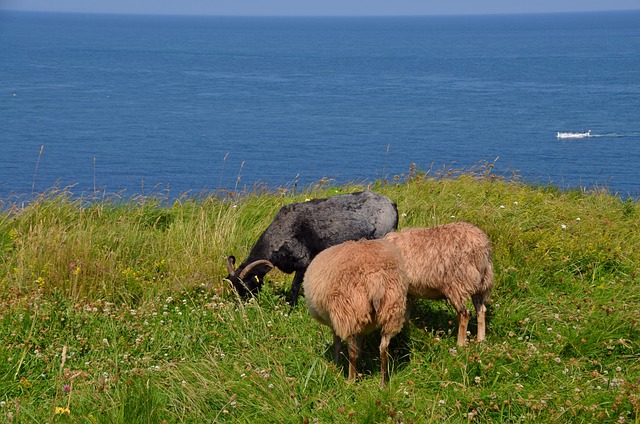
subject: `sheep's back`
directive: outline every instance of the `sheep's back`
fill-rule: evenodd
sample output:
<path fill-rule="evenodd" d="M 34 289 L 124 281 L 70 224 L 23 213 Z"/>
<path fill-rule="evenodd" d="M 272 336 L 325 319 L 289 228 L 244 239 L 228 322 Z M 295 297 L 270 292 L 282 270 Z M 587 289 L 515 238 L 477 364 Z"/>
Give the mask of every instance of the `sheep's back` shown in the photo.
<path fill-rule="evenodd" d="M 397 228 L 398 216 L 396 204 L 385 196 L 369 191 L 340 195 L 298 203 L 293 203 L 282 207 L 251 250 L 248 261 L 264 258 L 268 259 L 281 270 L 287 273 L 305 269 L 317 254 L 327 248 L 349 240 L 370 239 L 378 239 Z"/>
<path fill-rule="evenodd" d="M 491 265 L 491 245 L 489 239 L 483 231 L 469 223 L 460 222 L 427 228 L 412 228 L 389 234 L 384 239 L 395 245 L 401 252 L 409 279 L 409 294 L 421 297 L 436 299 L 453 296 L 451 292 L 459 289 L 468 293 L 459 295 L 465 297 L 470 293 L 475 293 L 480 288 L 464 286 L 482 282 Z M 487 292 L 492 288 L 488 286 L 480 289 Z M 485 284 L 493 285 L 492 279 Z"/>
<path fill-rule="evenodd" d="M 378 327 L 380 322 L 391 330 L 400 330 L 404 321 L 408 283 L 399 252 L 393 245 L 380 241 L 361 240 L 357 242 L 351 241 L 326 249 L 316 256 L 305 273 L 304 286 L 307 306 L 312 316 L 320 322 L 333 328 L 337 335 L 344 339 L 354 334 L 366 334 Z"/>

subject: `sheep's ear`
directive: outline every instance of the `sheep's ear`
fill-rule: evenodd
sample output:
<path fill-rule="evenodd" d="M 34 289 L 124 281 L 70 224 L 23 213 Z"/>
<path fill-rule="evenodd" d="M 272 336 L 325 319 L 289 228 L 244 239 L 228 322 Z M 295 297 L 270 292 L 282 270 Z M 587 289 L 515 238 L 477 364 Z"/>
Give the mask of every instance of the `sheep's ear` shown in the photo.
<path fill-rule="evenodd" d="M 235 257 L 233 256 L 228 256 L 227 261 L 227 268 L 229 275 L 233 275 L 235 272 L 234 266 L 235 264 Z"/>

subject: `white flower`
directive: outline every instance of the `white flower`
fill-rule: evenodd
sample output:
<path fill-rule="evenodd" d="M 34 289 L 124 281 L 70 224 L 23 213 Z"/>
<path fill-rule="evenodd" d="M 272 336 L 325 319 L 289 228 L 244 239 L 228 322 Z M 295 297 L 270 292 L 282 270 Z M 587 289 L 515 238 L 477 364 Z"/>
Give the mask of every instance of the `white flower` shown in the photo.
<path fill-rule="evenodd" d="M 476 376 L 474 379 L 474 381 L 477 385 L 478 384 L 481 382 L 481 378 L 480 376 Z"/>
<path fill-rule="evenodd" d="M 581 221 L 581 219 L 582 218 L 578 217 L 577 216 L 576 221 L 580 222 L 578 221 Z"/>
<path fill-rule="evenodd" d="M 505 209 L 505 206 L 504 205 L 500 205 L 500 209 Z"/>
<path fill-rule="evenodd" d="M 562 224 L 561 227 L 563 230 L 567 228 L 568 227 L 564 224 Z"/>

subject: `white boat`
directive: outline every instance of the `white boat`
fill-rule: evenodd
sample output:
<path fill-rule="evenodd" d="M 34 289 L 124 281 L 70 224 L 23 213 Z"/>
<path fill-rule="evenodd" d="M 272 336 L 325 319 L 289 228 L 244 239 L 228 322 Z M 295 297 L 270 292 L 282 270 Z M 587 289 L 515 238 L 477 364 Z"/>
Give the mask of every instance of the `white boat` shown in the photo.
<path fill-rule="evenodd" d="M 571 132 L 557 132 L 557 138 L 560 139 L 572 139 L 587 138 L 592 136 L 591 129 L 586 132 L 577 133 Z"/>

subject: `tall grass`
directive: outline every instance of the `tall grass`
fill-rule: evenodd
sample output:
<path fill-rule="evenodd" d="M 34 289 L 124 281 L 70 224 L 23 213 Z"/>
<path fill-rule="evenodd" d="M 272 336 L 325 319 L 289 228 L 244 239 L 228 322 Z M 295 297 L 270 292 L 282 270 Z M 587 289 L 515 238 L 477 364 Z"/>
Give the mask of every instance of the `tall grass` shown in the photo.
<path fill-rule="evenodd" d="M 389 389 L 381 391 L 377 385 L 379 368 L 375 336 L 367 341 L 359 382 L 348 384 L 342 367 L 333 366 L 330 350 L 331 334 L 309 317 L 303 303 L 292 311 L 283 299 L 292 277 L 273 270 L 261 295 L 246 303 L 239 302 L 223 281 L 227 254 L 243 258 L 280 207 L 291 202 L 364 189 L 363 185 L 331 187 L 321 183 L 301 193 L 256 191 L 239 196 L 184 198 L 171 202 L 161 196 L 88 202 L 63 192 L 52 192 L 24 208 L 4 211 L 0 216 L 0 422 L 379 422 L 640 422 L 640 236 L 638 203 L 600 191 L 564 191 L 495 178 L 490 167 L 462 172 L 410 173 L 408 177 L 368 186 L 398 202 L 401 226 L 431 226 L 464 219 L 483 228 L 492 240 L 497 280 L 490 309 L 487 342 L 457 348 L 455 314 L 444 302 L 419 301 L 411 321 L 391 345 L 392 368 Z"/>

